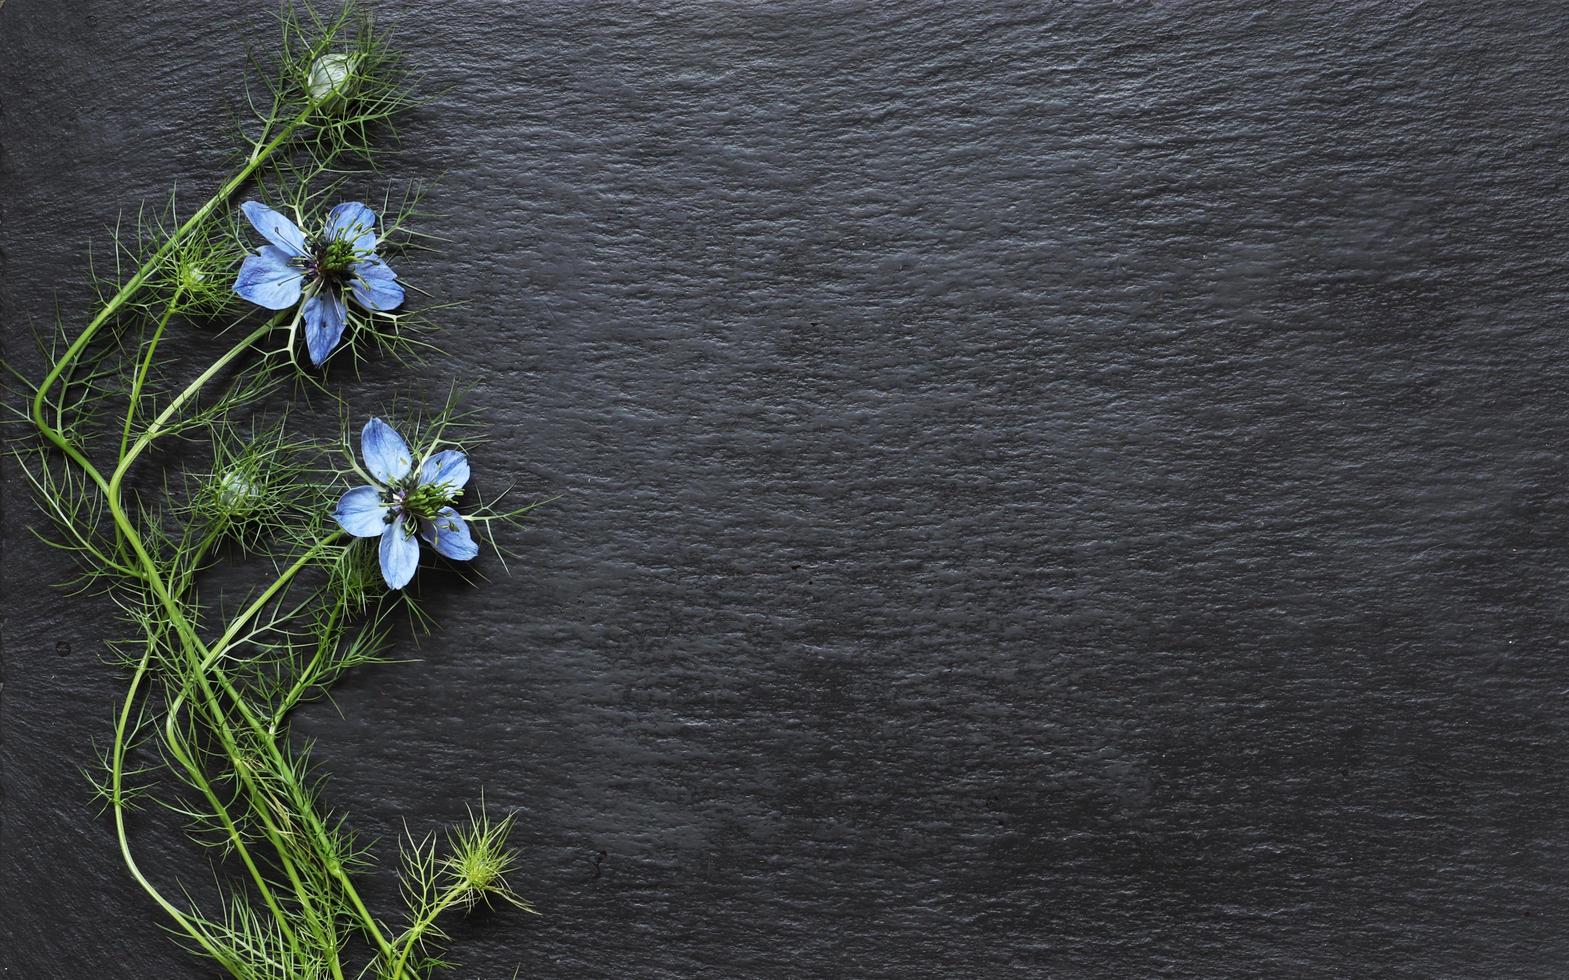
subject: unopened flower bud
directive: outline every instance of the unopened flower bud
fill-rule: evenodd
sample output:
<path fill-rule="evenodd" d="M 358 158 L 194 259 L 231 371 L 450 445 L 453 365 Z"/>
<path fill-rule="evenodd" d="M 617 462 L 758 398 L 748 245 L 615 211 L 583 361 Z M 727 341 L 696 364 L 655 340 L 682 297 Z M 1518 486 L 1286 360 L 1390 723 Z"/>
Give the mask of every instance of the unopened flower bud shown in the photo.
<path fill-rule="evenodd" d="M 261 502 L 261 490 L 250 477 L 238 471 L 230 471 L 219 480 L 216 497 L 230 518 L 242 518 L 248 516 L 256 510 Z"/>
<path fill-rule="evenodd" d="M 188 294 L 195 293 L 202 290 L 208 277 L 202 268 L 193 261 L 181 261 L 178 267 L 180 287 Z"/>
<path fill-rule="evenodd" d="M 348 94 L 354 84 L 354 75 L 360 56 L 344 53 L 331 53 L 318 58 L 311 66 L 307 88 L 311 100 L 323 106 L 330 105 L 340 97 Z"/>

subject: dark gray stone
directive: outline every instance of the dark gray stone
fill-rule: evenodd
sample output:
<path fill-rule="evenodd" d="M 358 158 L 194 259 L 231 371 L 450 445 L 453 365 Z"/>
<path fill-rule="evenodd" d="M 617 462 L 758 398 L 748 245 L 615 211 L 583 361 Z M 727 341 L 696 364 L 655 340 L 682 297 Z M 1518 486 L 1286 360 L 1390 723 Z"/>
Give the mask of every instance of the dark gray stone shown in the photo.
<path fill-rule="evenodd" d="M 1566 815 L 1569 359 L 1564 356 L 1569 19 L 1562 6 L 1390 3 L 1271 4 L 500 4 L 386 3 L 435 101 L 409 121 L 389 178 L 443 175 L 428 230 L 454 243 L 399 267 L 437 300 L 468 299 L 448 317 L 452 362 L 414 379 L 381 364 L 347 385 L 365 412 L 395 392 L 435 399 L 451 376 L 471 379 L 493 440 L 474 455 L 486 480 L 562 497 L 525 536 L 511 576 L 436 597 L 446 625 L 418 648 L 423 661 L 363 671 L 297 721 L 332 778 L 328 796 L 382 843 L 457 819 L 477 796 L 520 810 L 521 888 L 544 914 L 493 913 L 453 928 L 462 976 L 876 976 L 1560 976 L 1569 957 L 1569 819 Z M 246 0 L 9 0 L 0 11 L 0 305 L 7 355 L 31 367 L 29 331 L 85 312 L 82 242 L 174 180 L 195 201 L 223 176 L 244 42 L 271 45 L 269 5 Z M 24 532 L 34 515 L 13 471 L 5 479 L 5 638 L 0 715 L 0 976 L 201 978 L 130 880 L 76 770 L 91 761 L 124 678 L 98 661 L 112 626 L 104 603 L 47 590 L 67 569 Z M 142 846 L 199 876 L 175 830 L 147 826 Z"/>

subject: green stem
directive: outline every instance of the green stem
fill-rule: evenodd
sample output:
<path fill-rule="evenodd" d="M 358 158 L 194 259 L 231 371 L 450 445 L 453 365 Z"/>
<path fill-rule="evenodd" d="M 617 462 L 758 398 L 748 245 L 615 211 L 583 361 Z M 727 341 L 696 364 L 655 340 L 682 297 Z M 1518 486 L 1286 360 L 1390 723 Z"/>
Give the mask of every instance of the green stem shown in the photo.
<path fill-rule="evenodd" d="M 336 950 L 325 935 L 310 896 L 288 856 L 286 846 L 267 809 L 268 797 L 261 790 L 234 740 L 205 671 L 196 669 L 191 678 L 198 686 L 202 695 L 201 705 L 211 720 L 213 729 L 252 800 L 253 807 L 278 851 L 280 861 L 296 892 L 309 925 L 325 949 Z M 206 650 L 195 630 L 169 591 L 158 568 L 126 514 L 118 492 L 107 497 L 112 519 L 121 530 L 148 577 L 148 582 L 179 636 L 191 667 L 198 667 Z"/>
<path fill-rule="evenodd" d="M 272 140 L 254 149 L 247 161 L 210 199 L 181 224 L 99 311 L 46 375 L 33 396 L 32 419 L 46 437 L 87 469 L 97 474 L 80 454 L 67 449 L 62 435 L 46 421 L 44 410 L 49 391 L 84 351 L 96 335 L 149 279 L 156 268 L 184 238 L 220 207 L 225 205 L 240 188 L 246 184 L 267 159 L 288 141 L 313 112 L 309 107 L 287 123 Z"/>
<path fill-rule="evenodd" d="M 462 897 L 462 888 L 454 887 L 431 907 L 428 913 L 411 926 L 399 941 L 402 949 L 393 965 L 393 977 L 401 977 L 413 948 L 419 939 L 430 927 L 438 916 Z"/>
<path fill-rule="evenodd" d="M 208 649 L 196 668 L 204 680 L 207 671 L 215 666 L 246 624 L 256 616 L 324 549 L 334 544 L 344 536 L 339 530 L 321 540 L 293 563 L 229 625 L 223 636 Z M 340 885 L 372 939 L 385 955 L 392 956 L 393 948 L 356 889 L 346 871 L 330 852 L 325 825 L 307 800 L 301 797 L 296 800 L 300 812 L 310 829 L 328 871 Z M 275 725 L 263 722 L 223 673 L 218 671 L 217 681 L 268 753 L 275 770 L 281 774 L 292 771 L 277 744 Z M 170 710 L 178 710 L 183 694 L 174 703 Z"/>
<path fill-rule="evenodd" d="M 267 808 L 269 798 L 262 792 L 228 728 L 227 721 L 202 664 L 208 651 L 185 615 L 125 511 L 119 488 L 132 462 L 154 440 L 166 422 L 226 366 L 274 327 L 276 320 L 257 328 L 194 380 L 160 414 L 121 459 L 105 488 L 111 517 L 145 573 L 146 580 L 179 636 L 193 671 L 191 679 L 199 686 L 203 707 L 232 764 L 245 785 L 256 812 L 278 852 L 280 861 L 299 899 L 308 923 L 324 948 L 337 955 L 336 944 L 327 937 L 310 896 L 287 853 L 287 847 Z"/>
<path fill-rule="evenodd" d="M 165 722 L 165 742 L 170 751 L 185 770 L 219 819 L 263 899 L 284 933 L 297 958 L 303 959 L 298 937 L 292 925 L 277 902 L 270 886 L 254 861 L 239 829 L 196 761 L 174 729 L 177 714 L 171 711 L 167 714 Z"/>
<path fill-rule="evenodd" d="M 243 836 L 198 764 L 175 731 L 175 721 L 178 716 L 178 701 L 183 698 L 183 692 L 166 712 L 165 727 L 165 742 L 171 753 L 186 771 L 226 830 L 233 845 L 263 898 L 286 937 L 297 958 L 302 958 L 302 950 L 295 930 L 277 902 L 270 886 L 251 856 Z M 125 714 L 116 732 L 115 776 L 117 780 L 122 769 Z M 217 534 L 210 532 L 193 548 L 192 569 L 217 539 Z M 138 676 L 133 682 L 130 698 L 134 696 L 151 654 L 151 646 L 138 669 Z"/>
<path fill-rule="evenodd" d="M 347 872 L 337 860 L 330 846 L 326 827 L 311 803 L 299 790 L 298 784 L 291 778 L 290 783 L 296 792 L 297 809 L 309 826 L 324 864 L 350 901 L 373 941 L 384 954 L 391 955 L 392 947 L 376 920 L 364 903 Z M 223 674 L 219 672 L 218 679 L 230 699 L 269 754 L 277 772 L 292 772 L 286 759 L 277 745 L 275 732 L 255 712 Z"/>
<path fill-rule="evenodd" d="M 309 688 L 311 681 L 331 646 L 335 627 L 345 607 L 343 601 L 334 603 L 327 623 L 320 636 L 313 656 L 291 688 L 279 702 L 273 713 L 269 727 L 269 731 L 275 731 L 282 722 L 283 717 L 296 705 Z"/>
<path fill-rule="evenodd" d="M 134 673 L 116 725 L 111 778 L 111 799 L 113 806 L 117 840 L 124 864 L 141 887 L 203 950 L 221 962 L 220 951 L 186 913 L 174 905 L 145 877 L 131 852 L 125 820 L 125 803 L 123 783 L 123 762 L 126 751 L 126 734 L 132 710 L 140 687 L 147 675 L 152 653 L 151 644 L 143 656 Z"/>
<path fill-rule="evenodd" d="M 164 425 L 214 377 L 280 323 L 282 318 L 281 314 L 258 327 L 218 359 L 173 399 L 138 438 L 128 451 L 124 452 L 106 487 L 106 492 L 111 499 L 118 496 L 120 486 L 130 467 L 139 456 L 159 435 Z"/>
<path fill-rule="evenodd" d="M 200 651 L 195 676 L 206 698 L 216 698 L 205 675 L 244 623 L 264 606 L 315 554 L 314 548 L 287 570 L 229 629 L 213 651 L 202 644 L 175 605 L 162 579 L 125 515 L 120 500 L 120 487 L 131 464 L 152 442 L 169 419 L 235 358 L 281 322 L 281 316 L 256 329 L 188 385 L 154 420 L 121 459 L 106 488 L 112 514 L 144 566 L 156 593 L 177 626 Z M 220 671 L 219 683 L 256 733 L 281 773 L 287 765 L 268 727 L 264 725 Z M 362 903 L 346 872 L 334 861 L 328 869 L 344 889 L 378 947 L 388 949 L 389 945 L 379 926 Z M 325 828 L 312 808 L 306 807 L 304 814 L 319 845 L 324 845 Z M 223 723 L 215 702 L 207 707 L 216 725 Z M 317 547 L 336 541 L 341 532 L 333 535 Z"/>
<path fill-rule="evenodd" d="M 130 392 L 120 445 L 120 454 L 124 455 L 129 439 L 143 387 L 151 367 L 154 354 L 173 313 L 177 306 L 184 287 L 176 289 L 158 323 L 153 335 L 147 343 L 141 358 L 141 362 Z"/>

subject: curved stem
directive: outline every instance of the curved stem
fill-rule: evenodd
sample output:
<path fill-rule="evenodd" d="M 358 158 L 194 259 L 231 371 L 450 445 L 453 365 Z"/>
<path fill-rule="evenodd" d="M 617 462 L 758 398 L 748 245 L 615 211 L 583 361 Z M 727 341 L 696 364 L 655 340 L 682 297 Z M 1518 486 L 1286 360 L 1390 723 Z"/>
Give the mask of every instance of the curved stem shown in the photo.
<path fill-rule="evenodd" d="M 165 744 L 190 777 L 222 824 L 232 844 L 296 956 L 301 957 L 303 952 L 293 926 L 277 902 L 270 886 L 252 857 L 242 834 L 196 761 L 174 730 L 179 708 L 173 705 L 165 712 Z M 124 741 L 127 712 L 123 710 L 116 731 L 112 769 L 114 782 L 118 787 L 123 771 L 125 748 Z M 133 700 L 150 661 L 152 646 L 149 639 L 149 650 L 140 663 L 127 697 L 127 706 Z M 210 533 L 196 545 L 193 555 L 193 565 L 216 541 L 216 536 Z M 117 794 L 116 805 L 122 805 Z"/>
<path fill-rule="evenodd" d="M 308 922 L 325 949 L 335 949 L 325 935 L 309 895 L 292 864 L 266 809 L 266 799 L 234 740 L 205 671 L 195 669 L 191 677 L 202 693 L 202 706 L 211 719 L 214 731 L 252 799 L 254 808 L 274 839 L 280 860 L 295 889 Z M 123 503 L 117 491 L 108 497 L 111 515 L 146 573 L 148 583 L 180 638 L 181 645 L 193 667 L 198 666 L 207 650 L 192 625 L 164 582 L 162 575 L 125 512 Z"/>
<path fill-rule="evenodd" d="M 302 950 L 293 926 L 279 905 L 270 886 L 253 859 L 243 837 L 227 808 L 218 797 L 199 764 L 186 748 L 183 741 L 175 731 L 177 713 L 171 710 L 165 714 L 165 744 L 198 789 L 219 820 L 267 906 L 278 923 L 297 958 L 302 958 Z"/>
<path fill-rule="evenodd" d="M 461 897 L 461 890 L 453 888 L 431 907 L 430 911 L 410 927 L 408 931 L 399 939 L 402 949 L 393 965 L 393 977 L 401 977 L 405 967 L 415 945 L 424 932 L 428 930 L 437 917 Z"/>
<path fill-rule="evenodd" d="M 216 726 L 223 727 L 222 713 L 215 704 L 216 695 L 207 679 L 207 671 L 215 664 L 242 625 L 263 608 L 314 555 L 318 549 L 336 541 L 342 532 L 334 533 L 300 559 L 266 591 L 226 632 L 214 649 L 201 642 L 176 603 L 124 511 L 119 489 L 131 464 L 156 439 L 162 427 L 214 377 L 244 351 L 281 322 L 281 315 L 256 329 L 197 377 L 160 413 L 123 456 L 105 487 L 113 518 L 138 558 L 154 591 L 180 633 L 188 641 L 185 647 L 195 655 L 194 677 L 206 702 L 205 708 Z M 217 676 L 220 685 L 261 741 L 279 772 L 286 771 L 286 763 L 270 732 L 221 672 Z M 334 860 L 328 868 L 348 896 L 375 943 L 385 950 L 389 945 L 378 924 L 365 907 L 344 870 Z M 311 807 L 302 808 L 315 840 L 325 849 L 325 827 Z M 244 766 L 236 751 L 230 758 Z M 285 870 L 294 875 L 285 858 Z M 310 919 L 310 907 L 301 897 Z"/>
<path fill-rule="evenodd" d="M 122 452 L 120 459 L 107 484 L 106 493 L 112 498 L 118 495 L 119 488 L 130 467 L 143 451 L 155 441 L 164 425 L 214 377 L 275 327 L 282 320 L 280 315 L 259 326 L 212 364 L 165 407 L 127 451 Z"/>
<path fill-rule="evenodd" d="M 333 545 L 344 536 L 344 532 L 336 531 L 319 541 L 288 568 L 230 624 L 222 637 L 208 648 L 195 668 L 205 684 L 206 673 L 217 664 L 246 623 L 259 614 L 322 550 Z M 359 894 L 347 872 L 331 854 L 325 825 L 307 799 L 297 799 L 299 811 L 306 821 L 329 872 L 339 884 L 375 944 L 387 957 L 393 955 L 393 947 Z M 290 771 L 287 760 L 277 746 L 275 726 L 264 722 L 220 671 L 217 681 L 267 752 L 274 767 L 280 773 Z M 171 705 L 171 712 L 178 710 L 184 698 L 183 692 Z"/>
<path fill-rule="evenodd" d="M 310 564 L 320 552 L 335 544 L 346 535 L 340 530 L 332 532 L 309 549 L 294 562 L 237 617 L 233 620 L 226 631 L 213 646 L 208 662 L 215 660 L 233 640 L 243 626 L 253 618 L 286 587 L 298 573 Z"/>
<path fill-rule="evenodd" d="M 67 448 L 55 439 L 60 433 L 45 420 L 44 409 L 49 391 L 87 347 L 95 336 L 148 281 L 153 272 L 183 239 L 233 196 L 277 150 L 286 144 L 311 115 L 312 109 L 308 108 L 286 123 L 272 140 L 255 149 L 240 170 L 209 199 L 178 227 L 99 311 L 41 381 L 33 397 L 32 417 L 39 429 L 62 449 Z M 87 465 L 85 459 L 77 458 L 77 462 Z"/>
<path fill-rule="evenodd" d="M 145 346 L 140 365 L 129 395 L 126 414 L 120 442 L 120 454 L 124 455 L 129 439 L 141 393 L 152 364 L 154 354 L 170 319 L 177 306 L 183 291 L 182 287 L 176 289 L 159 321 L 151 338 Z"/>
<path fill-rule="evenodd" d="M 131 852 L 125 820 L 125 803 L 123 783 L 123 762 L 126 750 L 126 732 L 133 706 L 140 688 L 147 674 L 151 658 L 151 646 L 143 656 L 135 671 L 117 721 L 113 751 L 111 778 L 111 802 L 113 807 L 117 839 L 123 862 L 133 877 L 143 889 L 203 950 L 221 962 L 219 951 L 189 916 L 165 897 L 144 875 Z"/>

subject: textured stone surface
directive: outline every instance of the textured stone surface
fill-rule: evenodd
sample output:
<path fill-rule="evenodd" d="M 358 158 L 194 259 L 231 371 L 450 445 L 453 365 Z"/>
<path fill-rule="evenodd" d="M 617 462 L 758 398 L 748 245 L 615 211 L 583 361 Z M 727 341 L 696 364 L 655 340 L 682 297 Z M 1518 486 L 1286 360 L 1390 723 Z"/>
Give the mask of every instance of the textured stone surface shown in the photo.
<path fill-rule="evenodd" d="M 436 298 L 469 298 L 450 318 L 454 375 L 472 378 L 495 440 L 476 455 L 495 481 L 564 496 L 526 536 L 512 576 L 437 597 L 448 626 L 420 647 L 421 662 L 365 671 L 298 720 L 333 777 L 329 795 L 374 836 L 441 826 L 478 795 L 521 811 L 522 886 L 544 915 L 495 914 L 454 929 L 465 976 L 887 976 L 1560 976 L 1569 957 L 1566 590 L 1565 135 L 1569 70 L 1563 7 L 1366 2 L 1295 13 L 1258 4 L 505 4 L 387 3 L 436 101 L 410 121 L 390 177 L 444 174 L 429 230 L 455 243 L 403 270 Z M 84 310 L 81 242 L 176 178 L 195 197 L 220 178 L 243 41 L 271 44 L 267 6 L 246 0 L 9 0 L 0 11 L 0 307 L 7 353 L 26 363 L 30 329 Z M 91 761 L 122 678 L 99 662 L 107 610 L 45 589 L 65 569 L 23 532 L 32 515 L 13 472 L 5 480 L 4 677 L 0 714 L 0 976 L 201 978 L 128 878 L 75 770 Z M 434 397 L 447 381 L 375 367 L 353 389 L 361 406 L 398 392 Z M 151 830 L 144 846 L 182 854 L 177 836 Z"/>

